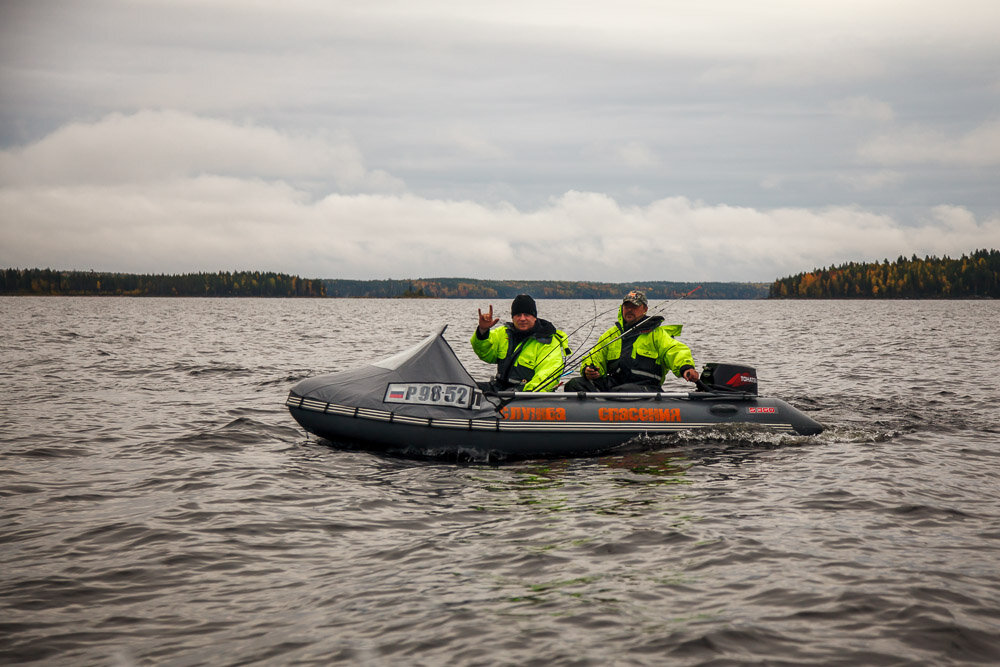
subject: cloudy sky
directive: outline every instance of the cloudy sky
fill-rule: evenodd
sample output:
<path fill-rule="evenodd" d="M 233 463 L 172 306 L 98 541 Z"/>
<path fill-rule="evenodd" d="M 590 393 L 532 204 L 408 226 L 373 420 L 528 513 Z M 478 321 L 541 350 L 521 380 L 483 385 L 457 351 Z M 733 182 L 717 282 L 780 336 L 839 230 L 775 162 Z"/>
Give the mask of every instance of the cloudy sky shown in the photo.
<path fill-rule="evenodd" d="M 929 254 L 953 256 L 1000 243 L 1000 1 L 956 0 L 947 3 L 877 0 L 632 0 L 575 2 L 446 0 L 143 0 L 0 0 L 0 265 L 151 273 L 259 269 L 330 278 L 472 277 L 614 281 L 663 280 L 761 281 L 836 263 Z"/>

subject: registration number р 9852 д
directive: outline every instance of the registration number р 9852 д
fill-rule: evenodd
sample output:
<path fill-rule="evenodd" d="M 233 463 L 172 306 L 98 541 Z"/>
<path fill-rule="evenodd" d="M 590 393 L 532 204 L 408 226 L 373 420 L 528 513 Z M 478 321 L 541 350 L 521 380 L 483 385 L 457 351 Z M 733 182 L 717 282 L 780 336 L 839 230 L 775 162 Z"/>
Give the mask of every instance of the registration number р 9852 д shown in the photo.
<path fill-rule="evenodd" d="M 472 404 L 473 392 L 472 387 L 459 384 L 435 383 L 392 383 L 388 385 L 384 400 L 387 403 L 395 403 L 450 406 L 463 408 L 467 408 Z"/>

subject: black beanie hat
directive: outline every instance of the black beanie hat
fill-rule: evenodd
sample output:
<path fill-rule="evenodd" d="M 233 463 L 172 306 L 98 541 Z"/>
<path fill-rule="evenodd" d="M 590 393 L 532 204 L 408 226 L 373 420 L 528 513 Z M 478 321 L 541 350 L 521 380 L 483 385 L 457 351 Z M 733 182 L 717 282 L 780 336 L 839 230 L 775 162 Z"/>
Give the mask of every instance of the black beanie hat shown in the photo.
<path fill-rule="evenodd" d="M 520 294 L 514 298 L 511 307 L 511 316 L 519 314 L 529 314 L 537 318 L 537 311 L 535 302 L 532 297 L 526 294 Z"/>

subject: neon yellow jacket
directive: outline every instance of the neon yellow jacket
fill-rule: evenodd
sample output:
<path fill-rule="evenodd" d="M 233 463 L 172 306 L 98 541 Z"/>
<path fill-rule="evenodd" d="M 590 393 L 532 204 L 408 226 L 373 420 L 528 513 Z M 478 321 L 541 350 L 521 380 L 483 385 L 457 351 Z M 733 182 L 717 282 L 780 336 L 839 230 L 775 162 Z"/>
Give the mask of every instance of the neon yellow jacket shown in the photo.
<path fill-rule="evenodd" d="M 631 342 L 631 353 L 626 364 L 621 361 L 623 339 L 627 347 L 633 336 L 627 333 L 622 337 L 625 328 L 622 309 L 619 308 L 617 324 L 602 334 L 594 348 L 584 359 L 581 365 L 581 375 L 586 365 L 593 365 L 604 375 L 609 375 L 619 384 L 627 382 L 652 383 L 662 384 L 668 369 L 679 377 L 688 368 L 694 368 L 694 361 L 689 347 L 671 337 L 681 334 L 682 325 L 662 325 L 663 318 L 658 316 L 645 318 L 632 327 L 642 331 Z"/>
<path fill-rule="evenodd" d="M 471 344 L 478 357 L 485 362 L 497 364 L 498 389 L 514 389 L 520 391 L 552 391 L 559 385 L 566 355 L 570 354 L 567 336 L 546 320 L 538 319 L 534 332 L 512 351 L 510 347 L 510 334 L 514 330 L 512 322 L 491 330 L 486 339 L 480 339 L 474 330 L 471 340 Z M 512 352 L 516 355 L 513 359 L 508 358 Z"/>

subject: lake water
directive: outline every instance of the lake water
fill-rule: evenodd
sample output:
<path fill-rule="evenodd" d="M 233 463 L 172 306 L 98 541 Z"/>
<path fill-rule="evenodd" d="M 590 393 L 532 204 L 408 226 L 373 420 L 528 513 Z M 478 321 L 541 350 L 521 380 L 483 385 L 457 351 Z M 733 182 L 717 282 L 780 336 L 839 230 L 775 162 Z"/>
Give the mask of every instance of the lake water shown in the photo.
<path fill-rule="evenodd" d="M 310 375 L 344 369 L 400 351 L 447 322 L 446 337 L 474 376 L 485 380 L 491 369 L 474 358 L 467 340 L 486 301 L 404 300 L 248 300 L 0 297 L 0 452 L 0 662 L 63 665 L 378 664 L 457 665 L 997 664 L 1000 657 L 1000 303 L 989 301 L 800 302 L 682 301 L 665 306 L 667 322 L 680 322 L 697 361 L 741 361 L 758 368 L 762 394 L 785 399 L 828 427 L 813 438 L 734 431 L 671 435 L 641 454 L 490 465 L 408 460 L 338 447 L 305 435 L 282 405 L 291 384 Z M 569 332 L 615 302 L 540 300 L 540 314 Z M 577 349 L 609 325 L 611 314 L 573 334 Z"/>

